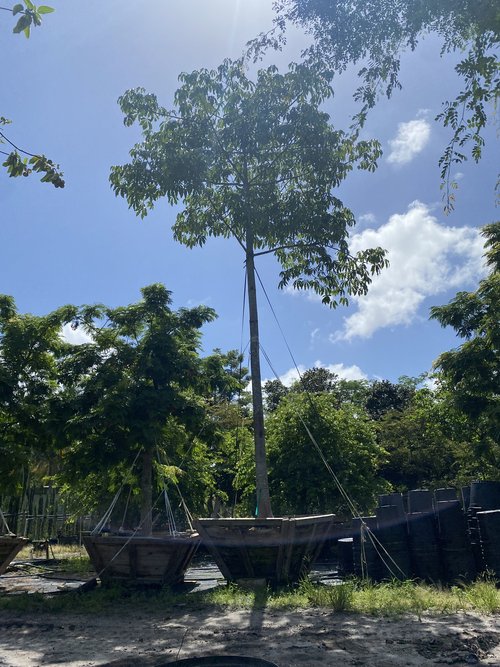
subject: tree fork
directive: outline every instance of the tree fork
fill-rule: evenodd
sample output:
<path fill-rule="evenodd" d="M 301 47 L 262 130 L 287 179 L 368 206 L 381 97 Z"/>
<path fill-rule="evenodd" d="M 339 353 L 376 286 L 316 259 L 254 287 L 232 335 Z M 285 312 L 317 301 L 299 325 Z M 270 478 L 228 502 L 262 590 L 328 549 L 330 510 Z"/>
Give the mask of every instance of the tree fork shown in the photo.
<path fill-rule="evenodd" d="M 264 518 L 273 517 L 271 506 L 268 480 L 265 439 L 263 405 L 260 362 L 260 350 L 257 303 L 254 260 L 253 241 L 251 233 L 247 231 L 246 244 L 246 265 L 249 308 L 250 342 L 250 361 L 252 394 L 254 438 L 256 473 L 256 516 Z"/>

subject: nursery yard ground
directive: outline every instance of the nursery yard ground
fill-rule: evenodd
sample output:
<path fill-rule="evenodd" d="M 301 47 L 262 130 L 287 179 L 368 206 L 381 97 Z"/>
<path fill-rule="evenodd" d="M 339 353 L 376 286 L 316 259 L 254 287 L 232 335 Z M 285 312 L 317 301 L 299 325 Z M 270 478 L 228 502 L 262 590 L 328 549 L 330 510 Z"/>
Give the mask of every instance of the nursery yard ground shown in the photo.
<path fill-rule="evenodd" d="M 348 587 L 309 584 L 292 593 L 273 594 L 265 590 L 243 591 L 222 585 L 209 567 L 194 570 L 198 583 L 178 593 L 128 593 L 96 589 L 80 593 L 68 590 L 89 578 L 84 559 L 79 559 L 76 573 L 30 562 L 18 563 L 0 579 L 0 667 L 72 666 L 157 667 L 183 658 L 216 655 L 238 655 L 264 658 L 281 667 L 318 666 L 423 667 L 433 665 L 500 665 L 500 593 L 492 582 L 452 591 L 418 587 L 411 583 L 355 590 Z M 67 591 L 54 596 L 63 586 Z"/>
<path fill-rule="evenodd" d="M 215 609 L 188 610 L 175 606 L 167 612 L 133 612 L 130 608 L 120 611 L 119 604 L 115 610 L 98 614 L 52 613 L 37 614 L 0 612 L 0 666 L 5 667 L 25 667 L 67 665 L 74 667 L 105 666 L 122 667 L 163 665 L 181 658 L 215 655 L 237 655 L 261 657 L 281 667 L 326 665 L 334 667 L 354 666 L 389 667 L 440 665 L 500 665 L 500 621 L 496 616 L 465 612 L 449 615 L 409 615 L 393 618 L 334 612 L 323 609 L 284 610 L 254 609 L 219 610 Z"/>

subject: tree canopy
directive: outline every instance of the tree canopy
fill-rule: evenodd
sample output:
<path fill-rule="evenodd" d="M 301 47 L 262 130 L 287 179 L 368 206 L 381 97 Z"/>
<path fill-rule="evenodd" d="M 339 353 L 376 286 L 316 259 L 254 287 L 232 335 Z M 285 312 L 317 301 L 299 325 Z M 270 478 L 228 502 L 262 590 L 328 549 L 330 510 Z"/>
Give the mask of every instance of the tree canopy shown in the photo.
<path fill-rule="evenodd" d="M 58 388 L 58 364 L 68 347 L 60 337 L 61 327 L 73 317 L 73 309 L 64 307 L 44 316 L 18 313 L 13 297 L 0 294 L 0 471 L 4 489 L 14 489 L 20 482 L 22 475 L 37 461 L 48 460 L 55 442 L 64 430 L 60 412 L 61 403 Z"/>
<path fill-rule="evenodd" d="M 368 391 L 366 399 L 366 408 L 369 414 L 375 419 L 379 419 L 386 413 L 394 410 L 401 411 L 407 406 L 415 391 L 404 384 L 399 383 L 395 384 L 387 380 L 380 380 L 372 383 Z"/>
<path fill-rule="evenodd" d="M 159 105 L 156 96 L 139 89 L 129 91 L 119 99 L 126 125 L 140 124 L 144 139 L 132 149 L 130 163 L 112 168 L 110 180 L 115 193 L 125 198 L 136 213 L 144 217 L 158 199 L 165 197 L 173 204 L 183 200 L 184 208 L 178 215 L 173 228 L 175 238 L 189 247 L 203 245 L 209 236 L 234 237 L 245 251 L 251 249 L 255 256 L 272 253 L 281 265 L 280 286 L 315 290 L 329 306 L 347 302 L 348 294 L 361 294 L 367 291 L 371 275 L 385 267 L 384 252 L 379 248 L 365 250 L 353 255 L 349 252 L 348 231 L 356 223 L 353 214 L 335 195 L 335 191 L 353 168 L 373 170 L 381 150 L 375 141 L 355 141 L 350 135 L 333 129 L 326 114 L 318 108 L 331 92 L 327 79 L 317 70 L 294 64 L 286 74 L 280 74 L 275 67 L 259 70 L 254 81 L 247 75 L 241 62 L 227 60 L 216 70 L 201 70 L 179 76 L 182 84 L 175 95 L 175 109 L 170 111 Z"/>
<path fill-rule="evenodd" d="M 178 464 L 177 447 L 186 445 L 185 431 L 194 437 L 203 425 L 205 410 L 200 398 L 205 385 L 199 354 L 200 335 L 199 330 L 203 324 L 215 318 L 214 310 L 204 306 L 174 312 L 171 308 L 171 294 L 162 284 L 153 284 L 141 290 L 142 300 L 126 307 L 110 308 L 100 305 L 84 306 L 75 313 L 74 326 L 82 327 L 91 338 L 89 342 L 74 347 L 59 368 L 59 377 L 72 410 L 67 427 L 75 444 L 66 452 L 65 463 L 69 475 L 71 470 L 81 476 L 82 472 L 107 471 L 124 462 L 129 466 L 135 455 L 142 450 L 143 482 L 145 474 L 150 474 L 157 451 L 166 454 L 170 464 Z M 151 503 L 151 489 L 143 488 L 143 494 Z"/>
<path fill-rule="evenodd" d="M 324 464 L 303 424 L 307 425 L 326 459 L 330 464 L 338 479 L 360 511 L 372 508 L 377 494 L 383 491 L 385 482 L 376 474 L 384 456 L 384 451 L 376 442 L 374 425 L 363 410 L 347 405 L 340 407 L 336 406 L 335 396 L 325 393 L 310 395 L 302 393 L 292 393 L 283 400 L 267 421 L 271 490 L 274 505 L 285 513 L 321 513 L 333 511 L 350 516 L 351 509 Z"/>
<path fill-rule="evenodd" d="M 380 469 L 381 476 L 397 491 L 405 491 L 418 488 L 435 488 L 444 487 L 463 482 L 462 471 L 469 450 L 464 420 L 457 416 L 447 397 L 424 388 L 416 391 L 405 403 L 404 407 L 389 410 L 378 416 L 376 423 L 377 442 L 388 453 Z"/>
<path fill-rule="evenodd" d="M 138 494 L 141 483 L 141 469 L 147 464 L 154 473 L 151 481 L 154 488 L 165 483 L 180 488 L 190 510 L 205 514 L 219 499 L 225 506 L 237 504 L 256 485 L 249 479 L 253 468 L 249 458 L 250 429 L 245 388 L 248 383 L 247 371 L 238 352 L 216 350 L 203 358 L 199 353 L 201 327 L 216 316 L 213 310 L 203 306 L 173 311 L 171 293 L 160 283 L 143 288 L 141 301 L 114 309 L 100 304 L 79 307 L 68 305 L 42 316 L 19 313 L 11 296 L 0 295 L 0 470 L 3 482 L 1 494 L 14 494 L 49 483 L 59 487 L 67 509 L 78 512 L 90 511 L 109 503 L 109 495 L 126 484 L 132 490 L 129 518 L 138 520 Z M 86 342 L 70 343 L 63 334 L 63 326 L 68 325 L 85 333 Z"/>
<path fill-rule="evenodd" d="M 171 294 L 161 285 L 144 287 L 142 300 L 125 307 L 65 306 L 43 316 L 19 313 L 11 296 L 0 297 L 0 468 L 3 494 L 17 494 L 28 478 L 36 485 L 54 482 L 63 490 L 68 509 L 89 511 L 101 505 L 124 483 L 132 487 L 132 517 L 138 521 L 139 464 L 132 474 L 130 466 L 141 450 L 158 451 L 161 463 L 152 463 L 157 485 L 164 479 L 180 487 L 189 507 L 196 513 L 240 514 L 254 509 L 255 482 L 251 448 L 251 419 L 245 390 L 249 377 L 238 352 L 217 350 L 205 357 L 199 356 L 200 326 L 214 316 L 210 308 L 171 310 Z M 266 423 L 270 470 L 270 490 L 274 507 L 283 512 L 347 511 L 345 500 L 306 431 L 306 423 L 333 471 L 361 510 L 370 510 L 378 491 L 466 484 L 472 480 L 497 478 L 500 447 L 498 428 L 498 224 L 484 228 L 491 271 L 474 293 L 460 293 L 449 305 L 434 309 L 444 324 L 454 326 L 466 342 L 458 348 L 440 356 L 436 389 L 416 388 L 422 378 L 402 378 L 396 383 L 384 381 L 341 380 L 327 369 L 312 368 L 284 392 L 278 382 L 272 383 Z M 88 332 L 88 342 L 77 345 L 64 341 L 60 327 L 69 323 Z"/>

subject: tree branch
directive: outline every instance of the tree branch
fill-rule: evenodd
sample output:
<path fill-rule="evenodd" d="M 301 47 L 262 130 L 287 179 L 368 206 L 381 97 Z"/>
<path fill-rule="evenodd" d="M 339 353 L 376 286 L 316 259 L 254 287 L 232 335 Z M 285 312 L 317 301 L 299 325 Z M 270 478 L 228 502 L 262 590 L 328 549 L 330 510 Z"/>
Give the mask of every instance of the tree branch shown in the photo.
<path fill-rule="evenodd" d="M 15 150 L 24 154 L 31 157 L 38 157 L 38 156 L 22 149 L 9 140 L 4 133 L 0 131 L 0 137 L 3 139 L 15 149 Z M 5 153 L 3 153 L 7 155 L 9 154 Z"/>
<path fill-rule="evenodd" d="M 245 245 L 228 221 L 227 222 L 226 216 L 220 209 L 220 205 L 218 205 L 213 201 L 211 192 L 207 192 L 209 199 L 212 199 L 212 204 L 215 208 L 219 208 L 219 215 L 222 223 L 228 228 L 244 251 L 246 254 L 246 247 Z"/>
<path fill-rule="evenodd" d="M 311 248 L 316 247 L 327 248 L 331 250 L 339 251 L 339 248 L 334 246 L 320 244 L 320 243 L 315 242 L 313 243 L 305 243 L 289 244 L 275 247 L 271 249 L 264 251 L 254 253 L 255 257 L 273 253 L 277 251 L 282 250 L 298 248 Z M 349 256 L 352 260 L 353 257 L 350 254 Z"/>

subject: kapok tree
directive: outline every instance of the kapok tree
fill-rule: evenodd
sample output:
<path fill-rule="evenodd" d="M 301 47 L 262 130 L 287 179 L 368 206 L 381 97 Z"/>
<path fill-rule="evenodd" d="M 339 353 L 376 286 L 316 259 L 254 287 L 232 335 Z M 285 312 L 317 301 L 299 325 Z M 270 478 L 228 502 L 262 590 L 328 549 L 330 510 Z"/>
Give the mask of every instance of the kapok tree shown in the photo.
<path fill-rule="evenodd" d="M 175 94 L 173 111 L 160 106 L 155 95 L 137 89 L 126 92 L 119 101 L 127 127 L 138 121 L 144 139 L 131 149 L 131 163 L 112 168 L 110 179 L 115 193 L 124 197 L 135 212 L 143 218 L 159 199 L 166 197 L 171 204 L 182 202 L 184 206 L 173 227 L 174 238 L 189 247 L 202 246 L 210 236 L 236 239 L 245 256 L 249 306 L 253 416 L 256 463 L 257 515 L 263 517 L 272 516 L 267 475 L 259 350 L 258 318 L 254 264 L 257 257 L 272 253 L 280 265 L 280 289 L 291 284 L 294 288 L 313 290 L 327 305 L 347 304 L 348 296 L 365 294 L 372 276 L 385 266 L 384 251 L 379 248 L 364 250 L 354 255 L 349 251 L 348 234 L 355 221 L 353 214 L 334 193 L 353 167 L 374 170 L 381 151 L 377 142 L 357 141 L 357 137 L 334 129 L 320 106 L 332 93 L 328 79 L 320 70 L 294 64 L 284 75 L 273 66 L 258 71 L 254 78 L 249 77 L 240 61 L 225 60 L 215 71 L 203 69 L 180 76 L 181 86 Z"/>

